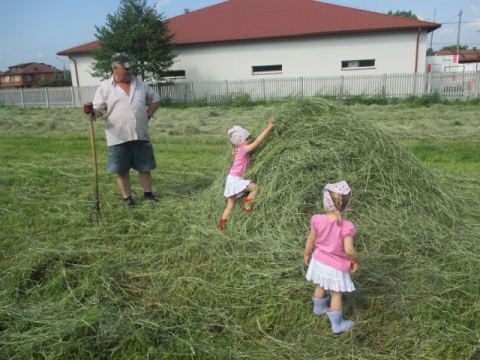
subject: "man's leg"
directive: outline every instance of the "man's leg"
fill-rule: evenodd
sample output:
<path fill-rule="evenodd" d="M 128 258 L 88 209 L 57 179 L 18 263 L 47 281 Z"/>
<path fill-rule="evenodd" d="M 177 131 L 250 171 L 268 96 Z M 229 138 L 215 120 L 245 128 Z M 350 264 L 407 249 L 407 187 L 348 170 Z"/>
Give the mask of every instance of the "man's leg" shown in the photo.
<path fill-rule="evenodd" d="M 135 203 L 131 196 L 131 183 L 130 179 L 129 172 L 128 170 L 126 173 L 121 174 L 117 174 L 117 183 L 122 194 L 125 203 L 128 207 L 133 208 L 135 207 Z"/>
<path fill-rule="evenodd" d="M 151 193 L 152 191 L 152 181 L 151 172 L 149 171 L 140 171 L 138 172 L 139 176 L 139 179 L 144 192 L 147 193 Z"/>
<path fill-rule="evenodd" d="M 120 190 L 124 199 L 125 199 L 131 196 L 131 184 L 129 172 L 128 170 L 126 173 L 121 174 L 117 174 L 117 183 Z"/>
<path fill-rule="evenodd" d="M 159 199 L 156 198 L 153 193 L 152 186 L 152 181 L 151 172 L 149 171 L 139 171 L 139 179 L 142 187 L 144 191 L 144 200 L 146 200 L 152 203 L 158 203 Z"/>

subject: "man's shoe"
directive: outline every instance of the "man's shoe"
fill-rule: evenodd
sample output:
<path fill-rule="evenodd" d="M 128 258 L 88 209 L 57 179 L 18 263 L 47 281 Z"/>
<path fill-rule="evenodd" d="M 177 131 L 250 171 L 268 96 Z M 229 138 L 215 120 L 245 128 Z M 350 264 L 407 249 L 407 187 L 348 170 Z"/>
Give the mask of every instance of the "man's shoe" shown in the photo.
<path fill-rule="evenodd" d="M 131 197 L 127 197 L 129 198 L 124 199 L 124 202 L 126 206 L 130 208 L 134 208 L 136 207 L 135 203 Z"/>
<path fill-rule="evenodd" d="M 148 195 L 144 195 L 144 200 L 154 204 L 160 203 L 158 202 L 161 201 L 152 194 L 146 194 Z"/>

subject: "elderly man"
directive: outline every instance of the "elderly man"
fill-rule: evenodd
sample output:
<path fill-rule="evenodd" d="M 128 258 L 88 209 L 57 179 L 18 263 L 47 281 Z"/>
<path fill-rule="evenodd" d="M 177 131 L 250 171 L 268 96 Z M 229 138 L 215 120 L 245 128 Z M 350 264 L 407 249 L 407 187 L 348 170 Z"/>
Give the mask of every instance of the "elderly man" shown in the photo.
<path fill-rule="evenodd" d="M 132 75 L 132 69 L 135 64 L 126 53 L 115 53 L 111 59 L 113 73 L 112 77 L 101 82 L 94 96 L 93 103 L 94 118 L 105 116 L 106 137 L 108 148 L 108 156 L 107 167 L 108 171 L 116 175 L 118 185 L 126 205 L 131 208 L 136 207 L 131 192 L 130 169 L 138 171 L 140 182 L 144 192 L 144 200 L 154 203 L 159 202 L 153 193 L 151 171 L 156 168 L 156 163 L 148 129 L 148 123 L 160 105 L 160 96 L 149 87 L 146 83 Z"/>

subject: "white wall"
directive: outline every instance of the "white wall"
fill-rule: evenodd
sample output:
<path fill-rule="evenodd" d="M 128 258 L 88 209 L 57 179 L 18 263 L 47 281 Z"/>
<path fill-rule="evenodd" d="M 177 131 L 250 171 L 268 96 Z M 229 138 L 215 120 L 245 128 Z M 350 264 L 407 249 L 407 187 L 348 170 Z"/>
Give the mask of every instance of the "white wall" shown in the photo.
<path fill-rule="evenodd" d="M 69 62 L 72 78 L 72 84 L 74 87 L 81 86 L 96 86 L 100 84 L 101 80 L 100 78 L 95 78 L 90 75 L 91 69 L 91 65 L 94 59 L 88 54 L 80 54 L 76 55 L 71 55 L 69 58 Z M 77 80 L 76 71 L 78 71 L 78 78 Z"/>
<path fill-rule="evenodd" d="M 296 77 L 385 74 L 402 73 L 414 73 L 417 41 L 417 31 L 407 32 L 386 32 L 382 34 L 373 34 L 343 35 L 293 39 L 189 46 L 179 46 L 179 56 L 171 70 L 186 70 L 186 81 L 244 80 L 273 77 Z M 101 80 L 90 75 L 92 58 L 88 54 L 72 56 L 70 62 L 73 86 L 78 86 L 75 74 L 75 58 L 78 71 L 78 81 L 80 86 L 89 86 L 98 85 Z M 417 72 L 425 72 L 427 34 L 425 30 L 419 38 Z M 375 68 L 342 69 L 341 62 L 345 60 L 362 60 L 365 59 L 375 59 Z M 282 65 L 282 73 L 252 75 L 252 67 L 263 65 Z"/>
<path fill-rule="evenodd" d="M 304 39 L 296 39 L 241 43 L 222 44 L 206 46 L 181 46 L 180 54 L 172 70 L 186 70 L 186 80 L 190 81 L 211 80 L 238 80 L 267 77 L 329 76 L 398 73 L 415 73 L 415 63 L 417 32 L 393 32 L 382 34 L 349 35 Z M 342 60 L 359 60 L 361 59 L 375 59 L 375 67 L 366 69 L 342 70 L 341 64 Z M 417 72 L 423 72 L 425 68 L 427 32 L 420 35 L 419 42 Z M 265 75 L 251 75 L 252 66 L 282 64 L 282 72 Z"/>

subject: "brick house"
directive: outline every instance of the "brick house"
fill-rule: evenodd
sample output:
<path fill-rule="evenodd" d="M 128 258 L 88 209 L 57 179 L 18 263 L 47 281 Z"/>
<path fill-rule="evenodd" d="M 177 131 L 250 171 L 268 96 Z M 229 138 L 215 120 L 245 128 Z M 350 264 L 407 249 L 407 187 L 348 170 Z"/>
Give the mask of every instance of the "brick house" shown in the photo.
<path fill-rule="evenodd" d="M 19 88 L 26 88 L 33 87 L 40 83 L 50 80 L 54 80 L 63 78 L 63 71 L 49 65 L 43 63 L 31 62 L 32 63 L 27 63 L 10 66 L 8 70 L 0 74 L 0 86 L 4 88 L 10 88 L 14 87 Z"/>

